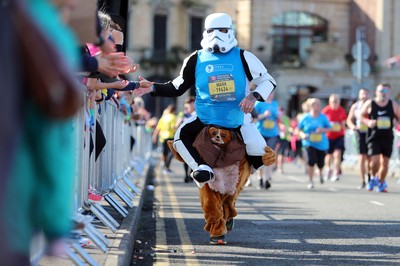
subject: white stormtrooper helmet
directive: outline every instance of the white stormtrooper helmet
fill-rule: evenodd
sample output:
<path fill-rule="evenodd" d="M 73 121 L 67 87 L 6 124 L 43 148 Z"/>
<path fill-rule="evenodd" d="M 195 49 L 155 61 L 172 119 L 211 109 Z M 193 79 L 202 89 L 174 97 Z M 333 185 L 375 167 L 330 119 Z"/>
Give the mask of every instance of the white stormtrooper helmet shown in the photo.
<path fill-rule="evenodd" d="M 201 42 L 203 49 L 210 53 L 217 52 L 226 53 L 230 50 L 237 45 L 237 41 L 234 35 L 234 32 L 232 28 L 232 21 L 230 16 L 224 13 L 214 13 L 206 17 L 205 23 L 205 30 L 203 33 L 203 38 Z"/>

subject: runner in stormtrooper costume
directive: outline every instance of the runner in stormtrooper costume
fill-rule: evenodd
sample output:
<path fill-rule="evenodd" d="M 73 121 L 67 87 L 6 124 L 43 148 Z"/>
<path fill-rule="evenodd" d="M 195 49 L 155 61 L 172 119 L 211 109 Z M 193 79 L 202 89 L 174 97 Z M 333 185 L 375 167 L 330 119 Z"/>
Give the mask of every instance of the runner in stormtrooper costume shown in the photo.
<path fill-rule="evenodd" d="M 152 96 L 176 97 L 181 95 L 194 85 L 196 89 L 196 95 L 195 108 L 198 116 L 192 117 L 179 127 L 174 138 L 174 147 L 184 160 L 193 170 L 192 175 L 198 186 L 202 187 L 205 183 L 213 180 L 214 175 L 212 170 L 200 157 L 198 153 L 192 146 L 197 135 L 207 124 L 235 130 L 239 130 L 246 145 L 247 159 L 254 168 L 258 169 L 263 166 L 262 157 L 266 143 L 256 127 L 251 121 L 251 111 L 253 110 L 255 101 L 264 101 L 275 88 L 276 83 L 260 60 L 254 55 L 237 47 L 237 43 L 232 26 L 232 21 L 229 15 L 222 13 L 215 13 L 208 16 L 205 21 L 205 29 L 201 43 L 203 49 L 194 52 L 184 60 L 179 76 L 172 81 L 162 84 L 154 83 L 151 93 Z M 150 92 L 150 89 L 140 88 L 136 92 L 140 94 Z M 255 90 L 250 91 L 250 81 L 256 86 Z"/>

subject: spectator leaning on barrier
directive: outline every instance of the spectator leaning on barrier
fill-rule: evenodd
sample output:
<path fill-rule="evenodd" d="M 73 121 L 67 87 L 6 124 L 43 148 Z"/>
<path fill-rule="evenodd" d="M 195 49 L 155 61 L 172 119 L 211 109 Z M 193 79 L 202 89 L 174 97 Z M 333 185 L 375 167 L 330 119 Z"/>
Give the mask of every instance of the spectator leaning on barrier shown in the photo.
<path fill-rule="evenodd" d="M 391 85 L 382 83 L 377 86 L 375 92 L 375 97 L 365 102 L 361 109 L 360 116 L 361 121 L 368 126 L 367 140 L 368 148 L 368 154 L 370 157 L 370 163 L 371 171 L 373 176 L 367 186 L 368 191 L 372 191 L 376 185 L 377 187 L 376 192 L 387 192 L 387 184 L 385 180 L 388 170 L 389 160 L 392 154 L 394 135 L 393 130 L 394 124 L 400 122 L 400 108 L 398 104 L 390 99 L 391 89 Z"/>
<path fill-rule="evenodd" d="M 142 97 L 135 97 L 133 100 L 132 109 L 135 122 L 142 125 L 146 123 L 150 118 L 151 117 L 151 113 L 145 108 L 145 103 Z"/>
<path fill-rule="evenodd" d="M 1 64 L 3 71 L 0 72 L 0 78 L 2 82 L 2 92 L 7 93 L 7 97 L 2 97 L 0 105 L 0 120 L 2 130 L 0 136 L 0 209 L 3 205 L 4 197 L 10 179 L 12 164 L 17 146 L 17 141 L 21 130 L 21 117 L 19 112 L 23 99 L 23 79 L 20 78 L 21 73 L 20 69 L 22 64 L 21 60 L 16 60 L 20 52 L 16 44 L 19 37 L 14 29 L 14 24 L 12 21 L 12 6 L 3 3 L 0 7 L 0 30 L 2 37 L 0 41 L 0 52 Z M 15 264 L 16 262 L 15 257 L 9 260 L 5 257 L 10 255 L 7 245 L 7 238 L 0 237 L 0 261 L 5 264 L 13 262 Z M 0 236 L 3 236 L 8 229 L 4 224 L 3 219 L 0 219 Z M 0 218 L 4 215 L 2 210 L 0 210 Z"/>
<path fill-rule="evenodd" d="M 1 237 L 7 245 L 2 247 L 0 253 L 5 252 L 6 258 L 0 255 L 1 265 L 30 265 L 30 246 L 33 235 L 39 231 L 43 232 L 49 246 L 47 252 L 52 255 L 58 255 L 65 251 L 63 239 L 67 237 L 72 227 L 71 210 L 73 192 L 75 139 L 71 132 L 72 124 L 71 117 L 62 119 L 53 117 L 41 109 L 39 104 L 34 100 L 35 95 L 30 94 L 24 98 L 24 105 L 20 107 L 23 129 L 17 139 L 17 147 L 15 159 L 11 164 L 11 177 L 5 188 L 0 208 L 0 222 L 4 228 Z M 33 0 L 29 1 L 15 0 L 7 2 L 11 6 L 22 6 L 27 8 L 23 16 L 31 21 L 24 30 L 25 34 L 21 34 L 20 41 L 35 30 L 36 36 L 43 35 L 42 43 L 31 43 L 29 48 L 24 55 L 31 58 L 39 54 L 49 54 L 50 50 L 45 50 L 43 44 L 47 44 L 56 51 L 59 58 L 52 57 L 56 65 L 63 64 L 62 69 L 69 72 L 76 69 L 79 59 L 78 44 L 72 32 L 64 23 L 57 7 L 51 1 L 43 0 Z M 37 76 L 32 79 L 24 80 L 26 89 L 30 89 L 41 77 Z M 34 71 L 37 66 L 29 65 L 21 73 L 27 71 Z M 42 70 L 53 66 L 42 64 Z M 42 59 L 42 63 L 48 61 Z M 54 72 L 55 68 L 50 69 Z"/>

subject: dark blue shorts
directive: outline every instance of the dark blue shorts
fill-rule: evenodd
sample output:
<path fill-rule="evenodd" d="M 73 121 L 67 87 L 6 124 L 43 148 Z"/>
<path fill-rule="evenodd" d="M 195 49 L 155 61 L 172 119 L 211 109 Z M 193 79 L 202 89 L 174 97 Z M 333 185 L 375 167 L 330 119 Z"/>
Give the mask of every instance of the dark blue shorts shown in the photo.
<path fill-rule="evenodd" d="M 363 155 L 367 155 L 368 153 L 368 148 L 366 138 L 367 133 L 365 132 L 366 133 L 361 132 L 357 132 L 358 149 L 359 153 L 359 154 Z"/>
<path fill-rule="evenodd" d="M 329 148 L 327 152 L 327 154 L 331 154 L 335 151 L 333 150 L 344 150 L 344 136 L 341 136 L 341 137 L 331 140 L 329 140 Z"/>

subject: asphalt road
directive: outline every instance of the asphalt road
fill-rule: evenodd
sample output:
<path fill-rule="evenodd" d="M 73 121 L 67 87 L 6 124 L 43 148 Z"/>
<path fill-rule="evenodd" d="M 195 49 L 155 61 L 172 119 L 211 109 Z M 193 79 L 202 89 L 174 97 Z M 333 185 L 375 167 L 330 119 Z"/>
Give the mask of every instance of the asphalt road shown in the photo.
<path fill-rule="evenodd" d="M 359 179 L 352 170 L 346 169 L 340 181 L 321 184 L 317 182 L 314 190 L 307 189 L 307 178 L 302 167 L 291 163 L 286 165 L 284 174 L 274 174 L 270 190 L 257 189 L 256 181 L 242 192 L 236 205 L 238 212 L 233 231 L 227 235 L 228 244 L 224 246 L 210 245 L 208 233 L 203 230 L 204 222 L 195 183 L 183 183 L 183 165 L 175 161 L 172 166 L 173 174 L 164 175 L 157 166 L 155 172 L 154 186 L 149 185 L 138 229 L 131 265 L 315 265 L 400 265 L 400 188 L 395 177 L 388 177 L 388 193 L 377 193 L 358 189 Z"/>

